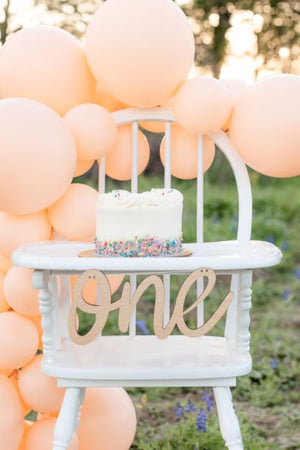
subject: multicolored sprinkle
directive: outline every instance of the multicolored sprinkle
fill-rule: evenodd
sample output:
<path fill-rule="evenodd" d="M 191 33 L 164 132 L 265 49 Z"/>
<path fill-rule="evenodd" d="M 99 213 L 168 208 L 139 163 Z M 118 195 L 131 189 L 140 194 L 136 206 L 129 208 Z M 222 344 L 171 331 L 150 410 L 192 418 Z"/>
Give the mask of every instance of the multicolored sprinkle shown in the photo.
<path fill-rule="evenodd" d="M 183 240 L 181 234 L 177 239 L 159 239 L 148 236 L 141 238 L 136 237 L 132 240 L 120 241 L 100 241 L 95 238 L 96 253 L 100 256 L 110 256 L 133 257 L 146 257 L 169 256 L 175 256 L 182 248 Z"/>

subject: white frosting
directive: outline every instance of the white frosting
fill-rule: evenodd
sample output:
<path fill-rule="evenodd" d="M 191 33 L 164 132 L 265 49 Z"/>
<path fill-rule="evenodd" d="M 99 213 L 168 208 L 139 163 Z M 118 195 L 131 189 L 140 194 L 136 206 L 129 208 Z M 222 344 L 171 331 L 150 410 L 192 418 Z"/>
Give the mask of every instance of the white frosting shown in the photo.
<path fill-rule="evenodd" d="M 151 191 L 135 194 L 122 190 L 115 191 L 105 194 L 100 194 L 97 201 L 97 229 L 96 236 L 99 241 L 108 240 L 130 240 L 136 237 L 141 238 L 149 236 L 161 239 L 179 238 L 182 230 L 182 219 L 183 197 L 179 191 L 172 189 L 152 189 Z"/>

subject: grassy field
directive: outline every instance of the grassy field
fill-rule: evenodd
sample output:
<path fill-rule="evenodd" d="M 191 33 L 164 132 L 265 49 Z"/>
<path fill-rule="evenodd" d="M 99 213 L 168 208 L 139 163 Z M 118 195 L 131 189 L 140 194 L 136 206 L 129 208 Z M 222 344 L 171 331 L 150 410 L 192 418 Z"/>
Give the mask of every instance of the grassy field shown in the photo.
<path fill-rule="evenodd" d="M 239 378 L 233 396 L 243 435 L 245 448 L 249 450 L 272 449 L 299 449 L 300 445 L 299 372 L 300 286 L 300 179 L 278 180 L 260 176 L 251 171 L 250 175 L 253 189 L 253 239 L 266 240 L 274 243 L 283 251 L 283 260 L 279 266 L 265 270 L 254 271 L 252 319 L 251 328 L 252 335 L 251 344 L 253 360 L 253 370 L 250 375 Z M 224 446 L 217 423 L 215 406 L 209 390 L 185 388 L 128 389 L 136 406 L 138 417 L 137 436 L 131 449 L 140 450 L 168 449 L 189 450 L 222 450 Z M 221 167 L 223 163 L 219 161 L 205 177 L 205 240 L 235 239 L 237 220 L 237 200 L 235 186 L 226 167 Z M 186 242 L 195 241 L 195 226 L 196 186 L 194 181 L 184 181 L 173 179 L 173 187 L 180 189 L 184 196 L 184 238 Z M 144 321 L 151 308 L 151 297 L 149 294 L 145 302 L 139 302 L 138 318 Z M 151 177 L 142 177 L 140 183 L 140 191 L 153 186 L 160 186 L 161 180 Z M 142 334 L 151 328 L 151 320 L 140 323 Z M 172 291 L 177 292 L 179 281 L 172 282 Z M 109 328 L 115 330 L 115 326 L 111 320 Z M 117 185 L 110 182 L 108 190 Z M 220 285 L 221 291 L 225 285 L 225 281 Z M 126 184 L 116 186 L 124 188 Z"/>

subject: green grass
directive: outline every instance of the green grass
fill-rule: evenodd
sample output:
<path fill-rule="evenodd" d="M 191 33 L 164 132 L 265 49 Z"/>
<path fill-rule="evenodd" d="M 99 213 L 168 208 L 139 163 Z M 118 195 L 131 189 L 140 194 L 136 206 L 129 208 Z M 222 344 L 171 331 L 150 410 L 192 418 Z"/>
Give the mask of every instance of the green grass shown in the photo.
<path fill-rule="evenodd" d="M 233 392 L 234 403 L 240 420 L 245 448 L 250 450 L 271 449 L 300 449 L 299 372 L 300 286 L 300 179 L 277 180 L 260 176 L 251 171 L 253 194 L 253 239 L 273 241 L 283 251 L 283 259 L 278 267 L 254 271 L 251 335 L 251 350 L 253 358 L 253 372 L 248 376 L 240 377 Z M 224 449 L 217 422 L 215 405 L 208 414 L 207 433 L 197 430 L 195 423 L 197 412 L 187 412 L 179 419 L 173 411 L 177 401 L 186 406 L 188 399 L 198 408 L 204 407 L 201 401 L 202 389 L 181 388 L 128 389 L 137 409 L 138 419 L 137 436 L 131 449 L 140 450 L 170 449 L 191 450 L 200 449 L 213 450 Z M 222 168 L 223 161 L 217 159 L 217 163 L 205 178 L 205 240 L 223 240 L 235 238 L 237 222 L 237 198 L 234 184 L 226 167 Z M 173 179 L 173 187 L 177 188 L 184 194 L 184 238 L 186 242 L 194 241 L 196 231 L 194 218 L 196 203 L 196 186 L 194 181 L 184 181 Z M 138 318 L 145 319 L 153 305 L 150 291 L 139 304 Z M 155 177 L 141 177 L 139 189 L 144 190 L 154 186 L 161 186 L 161 180 Z M 113 317 L 108 324 L 108 332 L 117 330 Z M 173 296 L 178 291 L 179 281 L 174 278 L 172 289 Z M 226 280 L 220 282 L 220 289 L 226 291 Z M 212 296 L 220 299 L 222 294 L 218 291 Z M 108 190 L 117 185 L 110 180 Z M 126 184 L 117 183 L 118 187 L 127 188 Z M 151 320 L 146 324 L 151 330 Z"/>

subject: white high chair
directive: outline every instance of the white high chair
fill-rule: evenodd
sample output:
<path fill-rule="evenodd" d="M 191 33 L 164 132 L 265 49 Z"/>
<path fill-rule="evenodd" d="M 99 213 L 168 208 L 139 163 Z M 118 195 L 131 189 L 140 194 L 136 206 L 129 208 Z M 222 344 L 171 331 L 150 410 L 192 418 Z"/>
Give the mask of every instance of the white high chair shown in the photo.
<path fill-rule="evenodd" d="M 250 240 L 252 216 L 252 200 L 250 183 L 246 167 L 234 149 L 228 137 L 222 130 L 209 136 L 224 154 L 232 167 L 237 186 L 239 205 L 237 240 L 203 243 L 203 138 L 199 135 L 198 144 L 197 214 L 197 243 L 184 243 L 193 253 L 190 257 L 127 258 L 117 257 L 79 258 L 78 253 L 93 248 L 94 244 L 59 241 L 31 243 L 20 246 L 13 254 L 13 263 L 19 266 L 35 269 L 33 276 L 33 286 L 40 291 L 39 297 L 42 316 L 44 355 L 42 368 L 46 375 L 57 377 L 58 386 L 67 388 L 54 433 L 53 450 L 66 449 L 74 428 L 79 427 L 80 413 L 86 387 L 97 386 L 149 387 L 154 386 L 205 386 L 213 388 L 218 414 L 221 432 L 229 450 L 239 450 L 243 448 L 239 423 L 233 407 L 230 388 L 236 384 L 236 377 L 247 374 L 251 371 L 250 336 L 249 332 L 251 299 L 252 269 L 277 265 L 281 259 L 281 251 L 271 243 Z M 172 335 L 162 341 L 154 335 L 136 336 L 136 313 L 131 316 L 129 336 L 102 336 L 85 346 L 75 344 L 69 339 L 67 323 L 71 300 L 70 275 L 82 273 L 90 269 L 96 269 L 106 274 L 129 274 L 132 292 L 136 287 L 136 274 L 162 274 L 166 297 L 164 312 L 165 325 L 170 315 L 170 275 L 188 274 L 201 267 L 212 268 L 217 275 L 231 275 L 230 290 L 235 294 L 226 314 L 226 323 L 223 337 L 212 336 L 190 337 L 182 335 Z M 166 145 L 164 187 L 171 188 L 171 124 L 175 119 L 171 110 L 157 108 L 153 109 L 129 109 L 113 113 L 117 126 L 132 123 L 132 192 L 138 192 L 138 121 L 166 121 L 165 135 Z M 105 193 L 105 157 L 99 162 L 99 191 Z M 197 315 L 198 327 L 204 322 L 204 303 L 198 306 Z M 202 292 L 203 282 L 198 281 L 197 292 Z M 60 294 L 57 289 L 57 278 L 60 278 Z"/>

